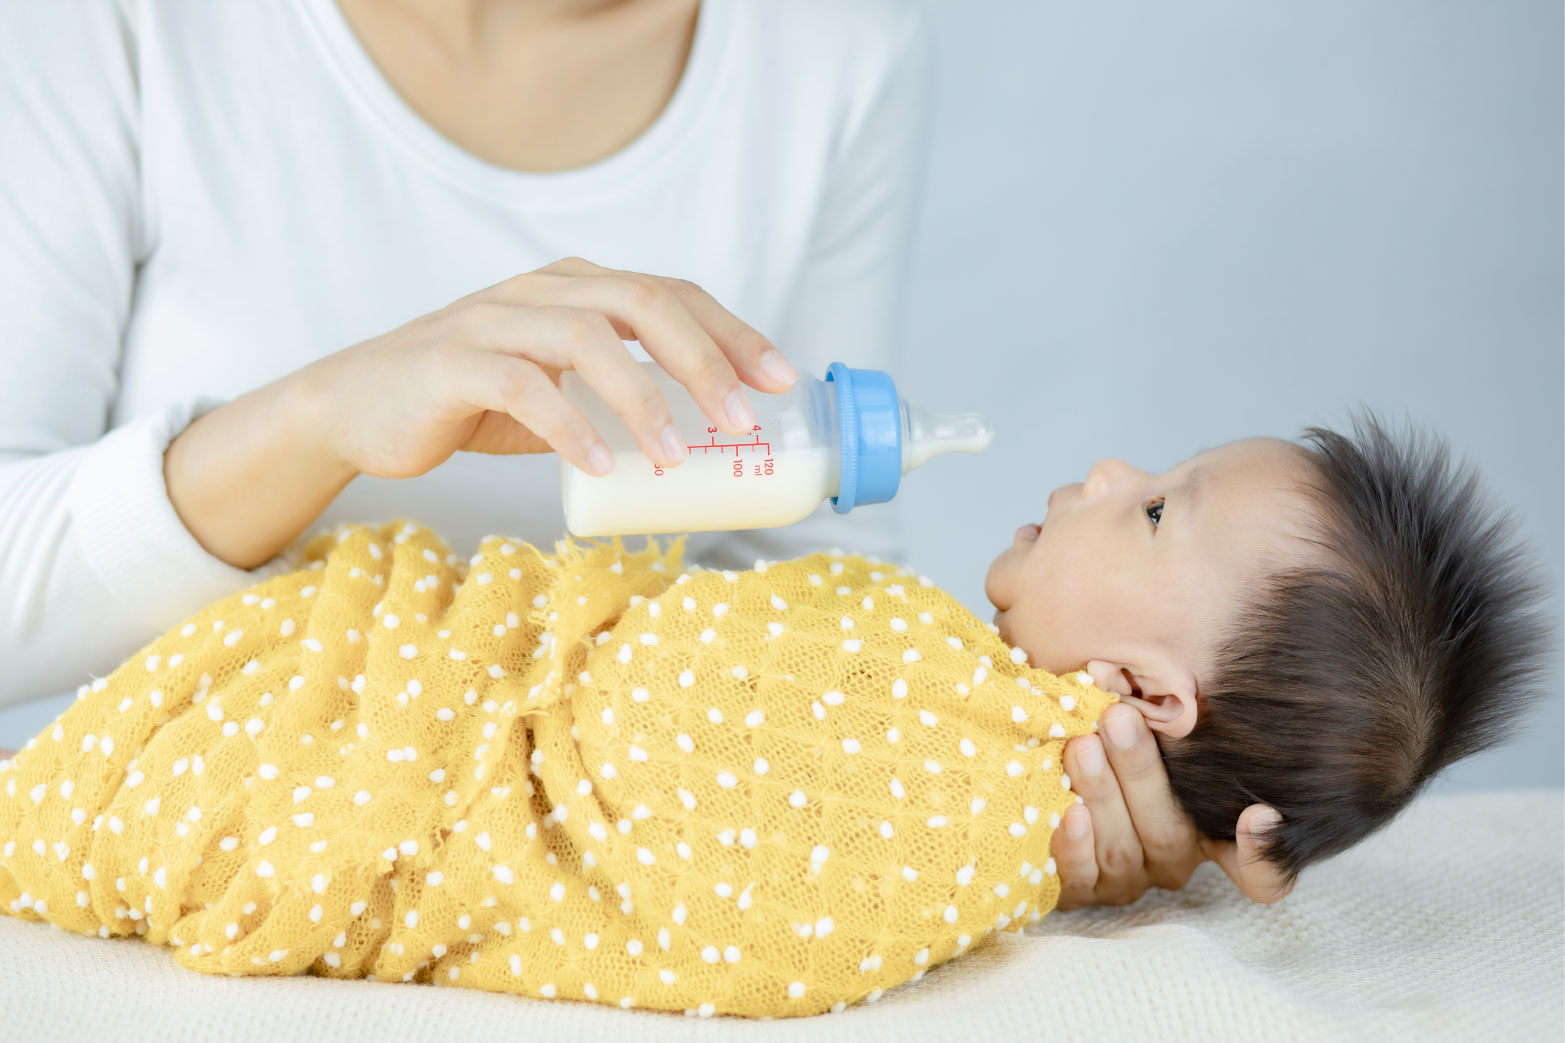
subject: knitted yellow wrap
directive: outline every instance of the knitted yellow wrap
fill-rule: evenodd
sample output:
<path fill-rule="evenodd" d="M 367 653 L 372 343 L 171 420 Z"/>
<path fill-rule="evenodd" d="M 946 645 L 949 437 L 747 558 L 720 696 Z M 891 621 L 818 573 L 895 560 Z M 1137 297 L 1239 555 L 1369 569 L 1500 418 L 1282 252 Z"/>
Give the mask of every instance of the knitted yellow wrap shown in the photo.
<path fill-rule="evenodd" d="M 0 770 L 0 909 L 83 933 L 144 936 L 199 972 L 397 979 L 704 1014 L 804 1016 L 868 998 L 1052 909 L 1058 894 L 1049 838 L 1073 796 L 1059 764 L 1065 739 L 1091 731 L 1113 694 L 1034 668 L 952 597 L 906 570 L 849 555 L 816 554 L 739 573 L 681 569 L 682 540 L 633 552 L 620 543 L 564 543 L 552 555 L 492 536 L 464 563 L 429 530 L 403 521 L 318 534 L 303 547 L 303 568 L 212 604 L 82 690 L 77 701 Z"/>

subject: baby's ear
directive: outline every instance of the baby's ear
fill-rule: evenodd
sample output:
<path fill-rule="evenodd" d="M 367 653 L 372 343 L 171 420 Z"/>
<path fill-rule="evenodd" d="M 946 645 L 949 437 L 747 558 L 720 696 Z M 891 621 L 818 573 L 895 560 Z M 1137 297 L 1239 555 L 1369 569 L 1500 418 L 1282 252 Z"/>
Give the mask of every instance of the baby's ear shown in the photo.
<path fill-rule="evenodd" d="M 1087 663 L 1086 671 L 1092 678 L 1095 685 L 1101 689 L 1112 692 L 1122 697 L 1130 697 L 1134 691 L 1127 676 L 1126 668 L 1119 664 L 1098 660 L 1092 660 Z"/>
<path fill-rule="evenodd" d="M 1194 679 L 1181 676 L 1172 681 L 1155 681 L 1149 678 L 1141 679 L 1139 692 L 1131 696 L 1122 696 L 1122 700 L 1140 711 L 1149 728 L 1163 736 L 1176 739 L 1185 737 L 1194 729 L 1199 713 L 1199 707 Z"/>

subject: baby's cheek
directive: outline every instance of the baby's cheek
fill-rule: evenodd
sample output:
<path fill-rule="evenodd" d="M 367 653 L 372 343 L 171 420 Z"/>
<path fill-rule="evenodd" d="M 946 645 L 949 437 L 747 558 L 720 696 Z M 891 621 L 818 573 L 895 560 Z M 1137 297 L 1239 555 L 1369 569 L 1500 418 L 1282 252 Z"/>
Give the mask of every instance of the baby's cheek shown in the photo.
<path fill-rule="evenodd" d="M 1095 640 L 1093 622 L 1082 615 L 1059 611 L 1057 605 L 1029 595 L 1010 614 L 1008 642 L 1025 650 L 1032 664 L 1058 674 L 1081 669 L 1099 650 L 1100 642 Z"/>
<path fill-rule="evenodd" d="M 985 581 L 986 595 L 993 601 L 1010 594 L 1011 579 L 1014 569 L 1015 547 L 1002 552 L 992 560 L 986 572 Z"/>

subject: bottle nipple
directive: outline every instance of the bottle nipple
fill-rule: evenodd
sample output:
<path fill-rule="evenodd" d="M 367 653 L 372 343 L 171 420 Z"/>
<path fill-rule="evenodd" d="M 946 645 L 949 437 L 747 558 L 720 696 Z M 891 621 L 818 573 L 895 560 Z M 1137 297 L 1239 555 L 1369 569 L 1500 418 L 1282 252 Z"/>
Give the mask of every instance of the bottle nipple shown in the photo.
<path fill-rule="evenodd" d="M 904 399 L 901 403 L 905 422 L 901 471 L 905 473 L 920 466 L 933 456 L 950 452 L 977 452 L 987 447 L 992 441 L 993 429 L 988 420 L 979 413 L 939 414 L 911 405 Z"/>

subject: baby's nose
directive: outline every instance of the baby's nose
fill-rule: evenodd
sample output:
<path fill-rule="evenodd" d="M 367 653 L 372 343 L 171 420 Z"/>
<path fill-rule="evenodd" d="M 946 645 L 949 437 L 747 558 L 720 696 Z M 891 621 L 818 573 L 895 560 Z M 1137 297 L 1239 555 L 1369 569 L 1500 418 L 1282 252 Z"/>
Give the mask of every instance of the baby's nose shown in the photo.
<path fill-rule="evenodd" d="M 1098 462 L 1090 468 L 1082 490 L 1088 498 L 1097 499 L 1107 494 L 1134 469 L 1121 460 L 1110 458 Z"/>

